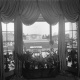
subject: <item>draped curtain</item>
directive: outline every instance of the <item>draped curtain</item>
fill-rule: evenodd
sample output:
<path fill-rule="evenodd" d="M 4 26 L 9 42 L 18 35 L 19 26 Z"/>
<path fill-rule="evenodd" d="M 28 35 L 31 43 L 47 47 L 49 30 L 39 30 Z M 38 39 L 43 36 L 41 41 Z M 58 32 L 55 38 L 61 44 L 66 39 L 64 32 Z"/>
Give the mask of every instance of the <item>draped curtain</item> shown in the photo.
<path fill-rule="evenodd" d="M 0 0 L 0 8 L 1 20 L 4 22 L 9 22 L 13 20 L 14 20 L 15 17 L 19 15 L 20 16 L 23 23 L 27 25 L 30 25 L 34 23 L 38 18 L 40 14 L 40 12 L 45 20 L 46 21 L 50 24 L 56 24 L 59 20 L 60 15 L 63 15 L 68 21 L 73 22 L 77 21 L 79 19 L 80 11 L 80 7 L 79 3 L 80 4 L 79 0 Z"/>
<path fill-rule="evenodd" d="M 15 17 L 17 16 L 17 12 L 19 5 L 19 0 L 3 0 L 1 1 L 0 1 L 2 5 L 0 7 L 0 11 L 2 22 L 11 22 L 14 18 Z"/>
<path fill-rule="evenodd" d="M 40 12 L 37 6 L 37 1 L 35 0 L 31 1 L 33 0 L 21 0 L 21 2 L 20 6 L 22 5 L 23 3 L 23 6 L 22 7 L 24 6 L 24 8 L 23 8 L 20 7 L 20 12 L 19 14 L 20 14 L 22 22 L 27 25 L 30 25 L 37 21 L 38 18 L 40 14 Z M 22 12 L 21 10 L 21 8 L 23 10 Z"/>
<path fill-rule="evenodd" d="M 60 19 L 61 15 L 62 16 L 64 20 L 65 17 L 68 21 L 73 22 L 75 22 L 79 20 L 80 16 L 79 18 L 80 14 L 80 4 L 79 0 L 0 0 L 0 13 L 1 21 L 4 22 L 8 22 L 6 23 L 10 22 L 18 17 L 20 18 L 18 19 L 22 20 L 20 21 L 27 25 L 30 25 L 37 21 L 38 18 L 40 14 L 41 13 L 46 22 L 47 22 L 51 25 L 55 25 L 56 23 L 60 22 L 62 23 L 61 26 L 62 24 L 65 28 L 64 23 L 61 22 Z M 17 24 L 16 24 L 17 28 L 18 29 L 19 29 L 19 25 L 18 27 Z M 0 45 L 2 49 L 2 46 L 3 48 L 2 44 Z M 0 43 L 2 43 L 2 41 L 0 41 Z M 20 48 L 22 47 L 20 44 Z M 0 52 L 3 53 L 3 51 Z M 16 20 L 15 24 L 16 22 L 17 22 Z M 1 27 L 0 29 L 1 31 Z M 64 56 L 63 54 L 62 56 Z"/>
<path fill-rule="evenodd" d="M 36 0 L 31 1 L 33 0 L 2 0 L 4 1 L 0 1 L 1 2 L 0 7 L 0 11 L 2 22 L 7 22 L 7 23 L 12 21 L 13 20 L 18 16 L 20 16 L 20 18 L 24 24 L 29 25 L 33 24 L 36 20 L 37 21 L 38 18 L 40 14 L 39 9 L 38 9 Z"/>
<path fill-rule="evenodd" d="M 54 1 L 53 0 L 38 0 L 38 6 L 39 6 L 40 11 L 44 19 L 45 19 L 45 21 L 47 21 L 48 23 L 51 24 L 51 25 L 54 24 L 55 25 L 59 21 L 59 13 L 58 13 L 58 9 L 56 7 L 57 6 L 59 8 L 59 6 L 57 6 L 56 4 L 58 4 L 55 0 Z M 54 4 L 55 3 L 55 5 Z M 56 6 L 55 5 L 56 5 Z M 55 8 L 54 8 L 55 7 Z"/>
<path fill-rule="evenodd" d="M 59 0 L 60 7 L 63 13 L 63 14 L 67 20 L 71 22 L 75 22 L 79 19 L 80 11 L 80 5 L 79 0 Z"/>

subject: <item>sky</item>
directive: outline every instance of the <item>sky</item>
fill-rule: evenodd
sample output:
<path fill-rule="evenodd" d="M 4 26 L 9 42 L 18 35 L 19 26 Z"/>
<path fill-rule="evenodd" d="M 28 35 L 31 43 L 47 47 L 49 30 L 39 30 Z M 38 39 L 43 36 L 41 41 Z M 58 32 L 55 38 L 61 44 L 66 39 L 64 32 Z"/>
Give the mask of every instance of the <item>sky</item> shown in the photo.
<path fill-rule="evenodd" d="M 50 25 L 46 22 L 35 22 L 33 25 L 29 26 L 27 26 L 23 24 L 23 32 L 26 34 L 39 34 L 43 35 L 44 34 L 48 35 L 50 33 L 49 29 L 50 31 Z M 58 23 L 57 25 L 52 27 L 53 30 L 51 31 L 55 31 L 52 33 L 58 33 Z M 55 27 L 55 28 L 54 29 L 54 27 Z"/>
<path fill-rule="evenodd" d="M 35 22 L 35 23 L 29 26 L 27 26 L 23 24 L 23 33 L 26 34 L 39 34 L 43 35 L 44 34 L 48 35 L 50 32 L 49 33 L 50 27 L 49 29 L 50 25 L 46 22 Z M 53 34 L 58 34 L 58 22 L 57 24 L 52 26 L 52 34 L 55 35 Z M 14 23 L 8 23 L 7 27 L 8 25 L 8 31 L 14 31 Z M 66 25 L 65 30 L 69 30 L 71 25 L 70 23 L 65 23 L 65 27 Z M 6 24 L 2 23 L 2 30 L 5 31 L 6 31 Z"/>
<path fill-rule="evenodd" d="M 44 34 L 49 35 L 50 31 L 50 25 L 46 22 L 35 22 L 33 25 L 29 26 L 27 26 L 23 24 L 23 32 L 26 34 L 39 34 L 43 35 Z M 53 35 L 58 34 L 58 24 L 59 26 L 58 22 L 57 24 L 52 26 L 52 33 Z M 64 24 L 66 25 L 66 30 L 70 30 L 69 29 L 70 24 L 68 23 Z"/>
<path fill-rule="evenodd" d="M 7 25 L 3 23 L 2 24 L 2 31 L 6 31 L 6 25 L 8 27 L 7 30 L 10 31 L 14 31 L 14 23 L 8 23 Z"/>

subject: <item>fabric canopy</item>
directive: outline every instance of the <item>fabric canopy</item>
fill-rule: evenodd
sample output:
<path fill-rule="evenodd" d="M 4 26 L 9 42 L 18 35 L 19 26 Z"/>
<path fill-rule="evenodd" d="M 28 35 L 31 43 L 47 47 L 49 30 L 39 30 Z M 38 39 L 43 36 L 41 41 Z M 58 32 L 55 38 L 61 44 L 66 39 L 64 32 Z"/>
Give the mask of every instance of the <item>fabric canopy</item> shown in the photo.
<path fill-rule="evenodd" d="M 2 6 L 1 4 L 0 9 L 1 18 L 3 22 L 9 22 L 13 20 L 17 15 L 18 5 L 19 7 L 19 1 L 15 0 L 2 0 L 1 2 Z"/>
<path fill-rule="evenodd" d="M 65 16 L 68 21 L 72 22 L 76 22 L 78 20 L 80 13 L 80 8 L 79 10 L 80 7 L 79 0 L 63 0 L 65 1 L 60 0 L 59 3 L 60 1 L 60 6 L 64 16 Z"/>
<path fill-rule="evenodd" d="M 4 22 L 9 22 L 15 19 L 15 17 L 20 16 L 21 19 L 24 24 L 29 25 L 33 24 L 36 20 L 37 21 L 38 18 L 41 13 L 42 15 L 45 20 L 46 21 L 50 24 L 55 24 L 59 21 L 59 17 L 62 16 L 63 16 L 69 21 L 74 22 L 78 20 L 79 19 L 80 11 L 80 4 L 79 0 L 0 0 L 0 8 L 1 20 Z"/>
<path fill-rule="evenodd" d="M 21 5 L 22 5 L 22 3 L 23 3 L 23 5 L 25 5 L 24 8 L 22 9 L 23 10 L 22 13 L 20 15 L 21 16 L 21 19 L 23 23 L 27 25 L 30 25 L 37 21 L 38 17 L 39 17 L 40 13 L 39 9 L 38 9 L 37 2 L 34 0 L 33 1 L 28 0 L 23 2 L 23 0 L 22 0 Z M 21 9 L 20 10 L 21 10 Z"/>
<path fill-rule="evenodd" d="M 42 1 L 44 0 L 39 0 L 38 3 L 40 11 L 42 15 L 45 20 L 46 21 L 50 24 L 56 24 L 59 20 L 59 15 L 55 14 L 54 9 L 53 9 L 51 4 L 50 3 L 51 0 L 50 1 L 48 0 Z"/>

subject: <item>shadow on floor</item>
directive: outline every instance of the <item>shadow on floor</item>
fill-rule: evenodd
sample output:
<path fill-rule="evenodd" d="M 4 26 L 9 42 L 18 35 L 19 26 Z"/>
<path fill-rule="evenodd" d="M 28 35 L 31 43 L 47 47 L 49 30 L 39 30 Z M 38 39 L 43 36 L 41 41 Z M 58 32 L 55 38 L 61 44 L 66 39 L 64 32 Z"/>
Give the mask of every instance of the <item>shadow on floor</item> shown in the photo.
<path fill-rule="evenodd" d="M 11 79 L 9 80 L 80 80 L 80 78 L 77 77 L 72 75 L 73 74 L 60 74 L 55 77 L 51 78 L 43 78 L 31 79 L 25 79 L 24 77 L 16 76 L 15 76 Z"/>

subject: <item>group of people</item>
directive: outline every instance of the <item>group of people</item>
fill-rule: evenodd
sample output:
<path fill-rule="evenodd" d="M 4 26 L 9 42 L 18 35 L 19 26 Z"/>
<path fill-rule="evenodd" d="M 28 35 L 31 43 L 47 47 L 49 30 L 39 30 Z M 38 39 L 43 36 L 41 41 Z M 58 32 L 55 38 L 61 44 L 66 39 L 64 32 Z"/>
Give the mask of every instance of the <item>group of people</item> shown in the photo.
<path fill-rule="evenodd" d="M 77 68 L 77 59 L 78 61 L 77 55 L 77 51 L 74 49 L 71 50 L 71 51 L 67 53 L 68 55 L 68 62 L 72 62 L 71 67 Z"/>

